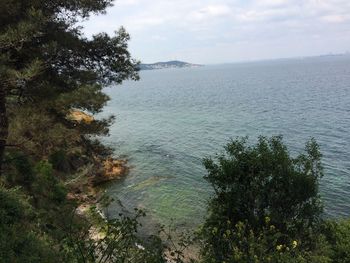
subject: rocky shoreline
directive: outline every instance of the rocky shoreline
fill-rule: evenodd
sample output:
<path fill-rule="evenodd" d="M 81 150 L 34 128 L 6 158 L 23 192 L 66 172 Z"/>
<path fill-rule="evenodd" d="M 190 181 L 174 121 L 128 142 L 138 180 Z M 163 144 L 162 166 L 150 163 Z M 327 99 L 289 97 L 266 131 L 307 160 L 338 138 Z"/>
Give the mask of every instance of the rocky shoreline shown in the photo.
<path fill-rule="evenodd" d="M 92 205 L 96 206 L 103 195 L 105 188 L 106 184 L 121 179 L 128 174 L 129 168 L 127 165 L 127 160 L 123 159 L 118 159 L 110 157 L 105 160 L 101 160 L 102 170 L 92 175 L 84 175 L 77 179 L 78 180 L 71 185 L 71 191 L 67 195 L 67 199 L 76 201 L 78 205 L 76 212 L 79 215 L 84 215 L 89 209 Z"/>
<path fill-rule="evenodd" d="M 118 180 L 126 176 L 129 171 L 129 167 L 127 165 L 127 160 L 113 157 L 110 155 L 104 158 L 95 156 L 91 158 L 90 164 L 81 167 L 75 178 L 65 183 L 70 190 L 67 196 L 68 200 L 76 201 L 78 205 L 77 213 L 82 215 L 85 210 L 92 205 L 97 205 L 103 193 L 106 184 L 113 181 Z M 90 124 L 94 121 L 94 117 L 80 110 L 71 110 L 66 118 L 79 124 L 81 123 Z"/>

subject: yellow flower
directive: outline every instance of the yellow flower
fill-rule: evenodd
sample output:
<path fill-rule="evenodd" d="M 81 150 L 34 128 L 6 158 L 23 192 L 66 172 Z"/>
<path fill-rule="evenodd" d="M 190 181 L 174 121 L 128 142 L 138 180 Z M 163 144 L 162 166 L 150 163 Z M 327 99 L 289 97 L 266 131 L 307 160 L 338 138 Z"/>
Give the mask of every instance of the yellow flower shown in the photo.
<path fill-rule="evenodd" d="M 238 230 L 242 230 L 244 226 L 245 225 L 241 222 L 238 222 L 235 226 Z"/>
<path fill-rule="evenodd" d="M 277 245 L 276 248 L 277 252 L 278 251 L 282 250 L 283 246 L 284 245 Z"/>
<path fill-rule="evenodd" d="M 268 224 L 269 224 L 270 220 L 270 217 L 266 216 L 265 219 L 265 223 Z"/>
<path fill-rule="evenodd" d="M 295 248 L 297 247 L 298 243 L 295 239 L 292 243 L 292 247 Z"/>

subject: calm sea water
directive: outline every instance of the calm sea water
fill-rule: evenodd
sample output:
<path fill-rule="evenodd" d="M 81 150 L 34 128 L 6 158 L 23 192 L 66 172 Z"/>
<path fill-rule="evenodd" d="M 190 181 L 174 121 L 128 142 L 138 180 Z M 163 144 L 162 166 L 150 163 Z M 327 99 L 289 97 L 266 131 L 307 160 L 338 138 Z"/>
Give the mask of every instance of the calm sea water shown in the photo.
<path fill-rule="evenodd" d="M 114 216 L 122 210 L 131 209 L 135 207 L 144 208 L 148 215 L 147 224 L 168 224 L 172 218 L 177 226 L 191 227 L 201 222 L 205 214 L 208 199 L 211 193 L 211 189 L 203 178 L 205 171 L 202 165 L 202 158 L 220 152 L 229 139 L 238 136 L 249 136 L 253 143 L 259 135 L 282 135 L 292 154 L 302 151 L 306 141 L 312 137 L 316 138 L 321 147 L 325 169 L 325 175 L 321 182 L 321 191 L 325 206 L 327 216 L 335 217 L 350 216 L 350 57 L 326 57 L 320 58 L 236 64 L 197 68 L 148 71 L 141 72 L 141 82 L 126 82 L 122 86 L 106 89 L 112 99 L 106 108 L 104 114 L 114 114 L 118 117 L 111 129 L 111 136 L 103 140 L 114 147 L 117 156 L 127 156 L 131 169 L 130 173 L 124 180 L 114 183 L 108 190 L 108 194 L 115 199 L 107 211 L 110 216 Z"/>

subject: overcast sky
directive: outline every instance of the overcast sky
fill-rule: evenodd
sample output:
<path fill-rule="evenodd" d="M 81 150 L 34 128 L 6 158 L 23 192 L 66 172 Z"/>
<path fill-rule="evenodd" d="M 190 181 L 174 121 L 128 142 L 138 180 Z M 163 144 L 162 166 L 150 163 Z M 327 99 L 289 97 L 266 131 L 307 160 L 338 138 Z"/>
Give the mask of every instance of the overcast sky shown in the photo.
<path fill-rule="evenodd" d="M 90 35 L 102 31 L 112 33 L 122 25 L 131 34 L 130 49 L 133 56 L 145 63 L 177 59 L 190 62 L 207 64 L 301 56 L 306 56 L 333 53 L 342 53 L 350 50 L 350 0 L 116 0 L 113 7 L 108 9 L 106 15 L 94 16 L 84 24 L 86 34 Z"/>

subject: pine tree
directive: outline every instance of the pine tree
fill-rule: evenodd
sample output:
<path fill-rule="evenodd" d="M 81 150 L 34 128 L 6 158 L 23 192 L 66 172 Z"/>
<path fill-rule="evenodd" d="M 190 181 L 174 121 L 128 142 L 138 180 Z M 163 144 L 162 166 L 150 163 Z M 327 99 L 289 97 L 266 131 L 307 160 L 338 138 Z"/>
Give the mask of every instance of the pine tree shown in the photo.
<path fill-rule="evenodd" d="M 138 75 L 136 70 L 137 62 L 131 58 L 128 49 L 129 34 L 122 28 L 116 32 L 115 36 L 111 37 L 104 33 L 98 34 L 89 39 L 84 36 L 77 22 L 86 19 L 93 13 L 103 13 L 107 7 L 111 5 L 112 0 L 54 0 L 50 1 L 40 0 L 2 0 L 0 14 L 0 138 L 0 166 L 3 162 L 8 135 L 9 119 L 9 107 L 14 109 L 28 105 L 41 108 L 41 110 L 63 120 L 67 113 L 73 108 L 89 111 L 93 113 L 99 112 L 109 98 L 100 91 L 105 86 L 114 83 L 120 84 L 124 79 L 138 79 Z M 86 133 L 99 133 L 106 130 L 107 119 L 85 130 Z"/>

